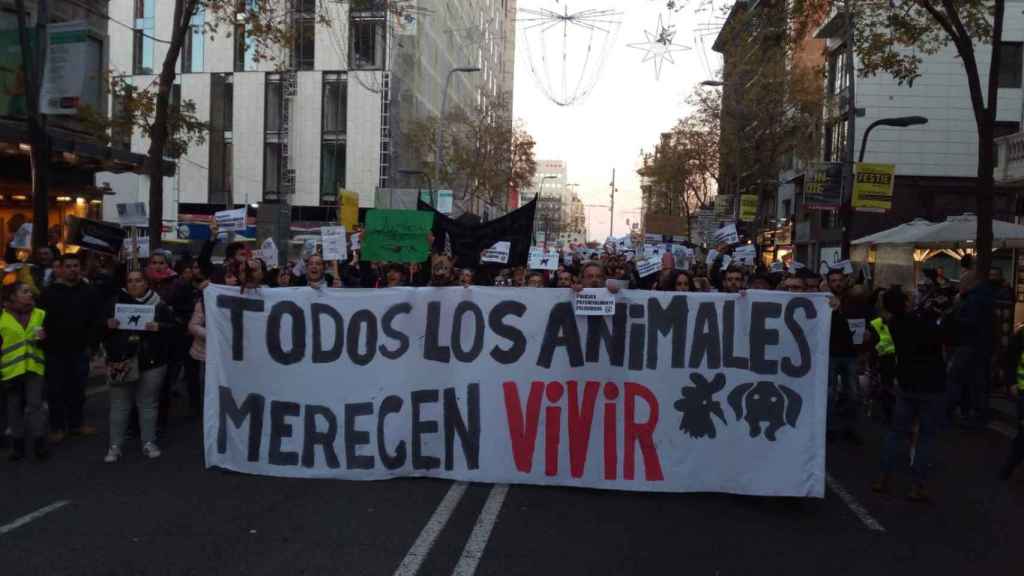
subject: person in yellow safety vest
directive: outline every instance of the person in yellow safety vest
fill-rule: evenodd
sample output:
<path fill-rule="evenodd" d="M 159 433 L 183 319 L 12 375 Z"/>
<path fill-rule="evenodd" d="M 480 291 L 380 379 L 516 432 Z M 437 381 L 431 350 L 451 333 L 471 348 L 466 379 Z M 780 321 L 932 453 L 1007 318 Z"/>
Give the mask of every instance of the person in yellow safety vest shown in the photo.
<path fill-rule="evenodd" d="M 45 339 L 43 327 L 45 312 L 35 306 L 32 290 L 25 282 L 15 282 L 3 287 L 4 310 L 0 316 L 0 380 L 7 396 L 8 421 L 12 432 L 13 446 L 9 459 L 15 461 L 24 458 L 29 438 L 34 436 L 34 450 L 38 459 L 45 459 L 49 454 L 45 432 L 45 416 L 43 410 L 43 398 L 45 387 L 45 357 L 39 343 Z"/>
<path fill-rule="evenodd" d="M 869 323 L 869 332 L 877 357 L 881 388 L 878 392 L 879 404 L 882 414 L 883 421 L 887 423 L 891 421 L 891 411 L 895 392 L 896 358 L 896 347 L 887 322 L 890 320 L 890 315 L 885 309 L 881 302 L 882 292 L 878 292 L 877 307 L 880 315 Z"/>
<path fill-rule="evenodd" d="M 1024 460 L 1024 330 L 1020 330 L 1012 339 L 1010 346 L 1010 354 L 1018 359 L 1016 369 L 1016 386 L 1010 388 L 1016 396 L 1018 420 L 1018 433 L 1011 446 L 1011 451 L 1007 460 L 1000 471 L 1000 477 L 1004 480 L 1009 480 L 1015 470 Z"/>

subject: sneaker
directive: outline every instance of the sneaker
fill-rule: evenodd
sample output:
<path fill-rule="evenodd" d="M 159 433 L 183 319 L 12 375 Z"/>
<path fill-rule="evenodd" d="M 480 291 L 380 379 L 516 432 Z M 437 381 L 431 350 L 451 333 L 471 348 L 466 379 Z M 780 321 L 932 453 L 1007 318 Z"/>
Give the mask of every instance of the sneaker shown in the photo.
<path fill-rule="evenodd" d="M 142 451 L 143 455 L 148 458 L 152 459 L 159 458 L 162 454 L 159 448 L 156 444 L 152 442 L 148 442 L 143 446 Z"/>
<path fill-rule="evenodd" d="M 885 494 L 889 493 L 890 488 L 889 487 L 890 478 L 888 474 L 882 474 L 880 478 L 873 483 L 871 487 L 872 492 L 879 494 Z"/>
<path fill-rule="evenodd" d="M 122 455 L 121 449 L 115 445 L 111 445 L 104 459 L 104 463 L 116 463 L 121 459 Z"/>
<path fill-rule="evenodd" d="M 915 483 L 908 494 L 907 499 L 913 502 L 927 503 L 931 500 L 923 484 Z"/>

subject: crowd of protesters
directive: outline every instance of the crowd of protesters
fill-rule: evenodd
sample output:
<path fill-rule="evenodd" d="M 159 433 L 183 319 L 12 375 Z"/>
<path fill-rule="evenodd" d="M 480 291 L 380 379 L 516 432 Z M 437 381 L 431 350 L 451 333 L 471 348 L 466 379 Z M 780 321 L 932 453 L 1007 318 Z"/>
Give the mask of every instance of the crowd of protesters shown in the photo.
<path fill-rule="evenodd" d="M 694 292 L 742 293 L 748 290 L 829 293 L 832 315 L 829 357 L 827 440 L 862 445 L 862 417 L 871 416 L 890 426 L 880 457 L 880 477 L 871 488 L 888 493 L 896 465 L 911 445 L 911 500 L 928 500 L 925 482 L 934 459 L 937 430 L 954 419 L 965 429 L 986 426 L 993 372 L 1007 389 L 1018 395 L 1018 408 L 1024 430 L 1024 334 L 1015 335 L 1001 366 L 991 367 L 995 340 L 993 303 L 997 293 L 1007 290 L 999 273 L 979 277 L 967 256 L 958 282 L 933 271 L 914 291 L 898 286 L 869 289 L 866 277 L 837 267 L 818 272 L 799 265 L 769 268 L 739 266 L 726 262 L 727 246 L 709 265 L 699 261 L 679 270 L 671 253 L 662 254 L 661 270 L 641 278 L 634 258 L 606 248 L 568 254 L 555 271 L 489 265 L 457 269 L 451 256 L 436 254 L 423 264 L 365 263 L 354 250 L 349 261 L 327 262 L 315 251 L 271 270 L 245 243 L 227 243 L 222 263 L 214 264 L 212 256 L 218 244 L 216 229 L 197 257 L 174 258 L 170 252 L 156 251 L 144 261 L 128 256 L 117 258 L 91 253 L 56 254 L 56 247 L 40 247 L 24 265 L 9 266 L 4 281 L 0 341 L 5 421 L 0 417 L 11 460 L 22 460 L 30 449 L 39 458 L 46 458 L 53 445 L 74 437 L 98 434 L 82 417 L 91 359 L 102 353 L 109 388 L 109 445 L 104 461 L 112 463 L 122 459 L 126 443 L 137 438 L 144 457 L 160 457 L 159 439 L 167 432 L 173 396 L 183 381 L 191 418 L 202 412 L 206 328 L 202 292 L 208 282 L 239 287 L 240 292 L 257 293 L 261 287 L 370 288 L 481 286 L 571 289 L 596 288 Z M 117 304 L 152 305 L 156 315 L 141 331 L 122 330 L 114 312 Z M 999 476 L 1007 480 L 1024 457 L 1024 434 L 1019 433 Z"/>

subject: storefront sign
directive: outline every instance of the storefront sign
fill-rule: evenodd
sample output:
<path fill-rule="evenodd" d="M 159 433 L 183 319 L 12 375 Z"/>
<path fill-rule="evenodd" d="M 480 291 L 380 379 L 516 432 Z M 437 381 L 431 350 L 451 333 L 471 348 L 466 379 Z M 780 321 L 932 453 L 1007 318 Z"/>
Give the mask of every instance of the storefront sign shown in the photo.
<path fill-rule="evenodd" d="M 842 164 L 838 162 L 813 163 L 805 176 L 804 189 L 804 206 L 809 209 L 820 210 L 836 210 L 841 206 L 842 186 Z"/>
<path fill-rule="evenodd" d="M 895 176 L 895 165 L 891 164 L 856 163 L 855 167 L 852 205 L 855 210 L 865 212 L 883 212 L 891 210 Z"/>

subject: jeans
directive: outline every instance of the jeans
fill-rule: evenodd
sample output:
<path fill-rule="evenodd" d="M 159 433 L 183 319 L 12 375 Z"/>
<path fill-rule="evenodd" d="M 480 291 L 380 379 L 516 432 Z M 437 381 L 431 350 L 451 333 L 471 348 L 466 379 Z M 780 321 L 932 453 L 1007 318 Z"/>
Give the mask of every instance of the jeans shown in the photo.
<path fill-rule="evenodd" d="M 918 435 L 915 453 L 911 467 L 912 480 L 916 483 L 924 483 L 933 458 L 933 443 L 943 417 L 945 402 L 940 395 L 909 395 L 899 394 L 896 399 L 892 428 L 887 435 L 882 447 L 881 462 L 881 471 L 885 474 L 891 474 L 901 454 L 907 454 L 903 449 L 911 440 L 915 416 L 918 420 Z"/>
<path fill-rule="evenodd" d="M 46 360 L 47 401 L 49 406 L 51 429 L 55 431 L 77 430 L 82 427 L 85 398 L 85 387 L 88 379 L 89 361 L 87 351 L 67 351 L 46 352 Z"/>
<path fill-rule="evenodd" d="M 163 386 L 160 391 L 157 427 L 162 430 L 166 429 L 169 418 L 171 399 L 171 393 L 178 380 L 185 362 L 192 339 L 179 328 L 175 328 L 169 332 L 166 338 L 168 354 Z"/>
<path fill-rule="evenodd" d="M 141 441 L 143 445 L 155 441 L 155 428 L 159 394 L 167 367 L 161 366 L 140 372 L 140 380 L 110 387 L 110 445 L 122 446 L 133 403 L 138 409 Z"/>
<path fill-rule="evenodd" d="M 188 390 L 190 412 L 194 415 L 201 415 L 202 413 L 204 387 L 205 383 L 205 363 L 188 356 L 185 361 L 185 373 L 187 382 Z"/>
<path fill-rule="evenodd" d="M 1004 477 L 1009 478 L 1013 472 L 1024 460 L 1024 391 L 1018 393 L 1017 403 L 1018 425 L 1018 431 L 1016 436 L 1011 445 L 1011 451 L 1003 470 Z"/>
<path fill-rule="evenodd" d="M 857 380 L 856 365 L 857 357 L 833 356 L 829 358 L 829 381 L 827 419 L 827 429 L 832 430 L 846 429 L 851 431 L 855 426 L 858 418 L 859 406 L 859 386 Z"/>
<path fill-rule="evenodd" d="M 14 439 L 19 439 L 33 437 L 38 439 L 45 435 L 45 415 L 42 408 L 45 385 L 45 377 L 32 373 L 26 373 L 2 384 L 7 388 L 7 410 L 8 422 Z"/>
<path fill-rule="evenodd" d="M 966 417 L 970 414 L 981 423 L 986 422 L 989 416 L 989 392 L 991 377 L 989 362 L 990 353 L 968 346 L 958 346 L 953 353 L 949 371 L 949 403 L 948 410 L 952 413 L 953 408 L 959 406 L 962 417 Z"/>

